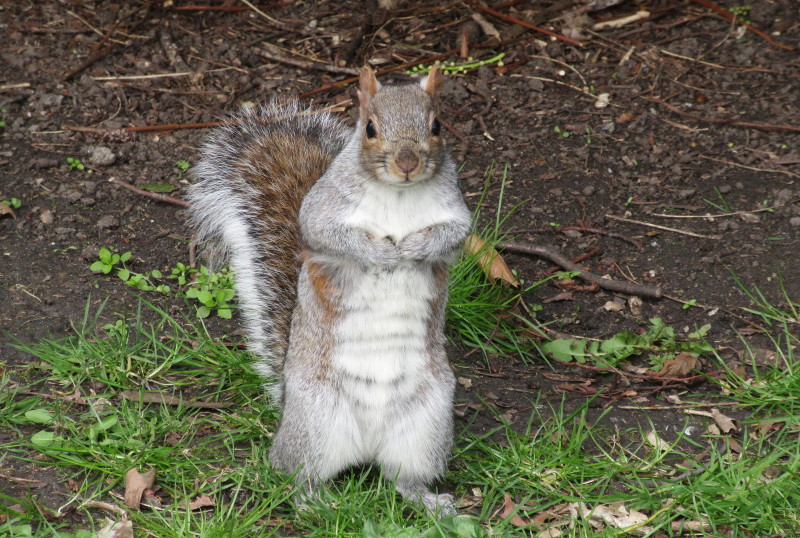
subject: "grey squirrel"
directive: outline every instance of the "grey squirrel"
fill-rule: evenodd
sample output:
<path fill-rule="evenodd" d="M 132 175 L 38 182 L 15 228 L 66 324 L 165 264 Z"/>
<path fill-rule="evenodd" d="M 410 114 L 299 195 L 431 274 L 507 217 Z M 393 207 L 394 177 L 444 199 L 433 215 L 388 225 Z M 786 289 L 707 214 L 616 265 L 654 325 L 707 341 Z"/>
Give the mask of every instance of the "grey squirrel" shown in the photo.
<path fill-rule="evenodd" d="M 353 130 L 328 113 L 301 109 L 295 104 L 243 110 L 231 123 L 215 131 L 202 148 L 202 158 L 193 171 L 199 181 L 190 187 L 191 217 L 199 240 L 216 246 L 234 269 L 237 292 L 252 351 L 259 357 L 256 369 L 268 380 L 267 388 L 283 412 L 269 455 L 271 466 L 291 474 L 306 495 L 350 465 L 378 463 L 403 496 L 442 516 L 456 512 L 452 495 L 432 493 L 427 487 L 444 472 L 453 439 L 452 408 L 455 380 L 444 350 L 444 318 L 448 289 L 448 269 L 470 229 L 471 218 L 459 188 L 454 162 L 446 149 L 434 100 L 443 78 L 437 66 L 418 84 L 382 86 L 368 66 L 359 75 L 359 120 Z"/>

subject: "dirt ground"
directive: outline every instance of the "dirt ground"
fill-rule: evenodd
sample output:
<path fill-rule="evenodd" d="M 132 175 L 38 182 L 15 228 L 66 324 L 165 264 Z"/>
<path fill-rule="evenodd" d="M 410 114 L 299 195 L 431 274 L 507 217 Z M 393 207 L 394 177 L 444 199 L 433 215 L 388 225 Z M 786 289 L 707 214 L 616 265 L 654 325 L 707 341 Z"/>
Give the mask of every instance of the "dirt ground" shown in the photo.
<path fill-rule="evenodd" d="M 102 245 L 133 252 L 134 270 L 166 269 L 189 261 L 188 232 L 182 207 L 148 198 L 109 182 L 112 178 L 134 185 L 173 184 L 177 198 L 190 180 L 174 163 L 194 160 L 207 128 L 195 124 L 216 121 L 242 104 L 297 96 L 352 116 L 354 88 L 335 84 L 369 60 L 379 70 L 438 57 L 466 64 L 457 51 L 465 40 L 474 59 L 505 58 L 446 78 L 441 115 L 451 147 L 462 165 L 463 191 L 474 210 L 490 166 L 495 170 L 482 211 L 483 220 L 494 219 L 503 169 L 508 168 L 502 213 L 520 204 L 506 223 L 518 242 L 547 245 L 571 259 L 592 252 L 580 265 L 593 273 L 662 287 L 667 297 L 630 302 L 630 295 L 546 285 L 526 297 L 531 305 L 542 305 L 537 318 L 563 334 L 605 338 L 623 329 L 636 331 L 658 316 L 682 335 L 710 322 L 709 342 L 732 362 L 743 347 L 735 330 L 746 328 L 758 347 L 758 329 L 740 308 L 751 304 L 732 276 L 759 288 L 777 307 L 784 303 L 778 276 L 792 299 L 800 299 L 800 278 L 797 271 L 800 225 L 800 14 L 796 0 L 762 0 L 741 14 L 766 38 L 730 22 L 717 12 L 692 1 L 624 1 L 610 8 L 580 11 L 585 2 L 511 2 L 497 11 L 544 26 L 578 43 L 574 45 L 484 13 L 486 31 L 472 17 L 482 12 L 468 3 L 402 2 L 394 10 L 365 9 L 361 2 L 297 2 L 260 11 L 179 9 L 185 2 L 44 1 L 0 3 L 0 200 L 21 199 L 14 215 L 0 215 L 0 369 L 32 360 L 8 343 L 66 336 L 81 317 L 91 294 L 91 307 L 111 296 L 106 314 L 130 313 L 137 298 L 117 279 L 93 275 L 89 269 Z M 716 391 L 712 383 L 668 388 L 644 381 L 620 387 L 621 379 L 560 365 L 525 365 L 511 357 L 493 357 L 489 369 L 479 355 L 456 350 L 452 361 L 459 375 L 475 376 L 469 393 L 460 388 L 457 404 L 462 415 L 484 399 L 513 421 L 526 422 L 533 401 L 582 403 L 586 395 L 574 391 L 578 385 L 614 389 L 595 401 L 598 412 L 611 402 L 616 406 L 604 419 L 624 427 L 650 419 L 667 439 L 686 426 L 681 411 L 623 409 L 663 404 L 664 393 Z M 551 261 L 507 253 L 504 258 L 528 283 L 544 278 Z M 644 8 L 651 16 L 619 27 L 592 30 L 592 24 L 628 16 Z M 494 415 L 484 409 L 472 426 L 480 430 L 496 424 Z M 0 477 L 0 492 L 18 493 L 25 488 Z M 399 69 L 380 80 L 401 81 L 411 78 Z M 743 7 L 735 1 L 716 2 L 728 11 Z M 37 493 L 64 488 L 57 478 Z M 81 160 L 85 169 L 71 169 L 67 158 Z M 619 312 L 603 308 L 618 297 Z M 239 330 L 235 316 L 228 330 Z"/>

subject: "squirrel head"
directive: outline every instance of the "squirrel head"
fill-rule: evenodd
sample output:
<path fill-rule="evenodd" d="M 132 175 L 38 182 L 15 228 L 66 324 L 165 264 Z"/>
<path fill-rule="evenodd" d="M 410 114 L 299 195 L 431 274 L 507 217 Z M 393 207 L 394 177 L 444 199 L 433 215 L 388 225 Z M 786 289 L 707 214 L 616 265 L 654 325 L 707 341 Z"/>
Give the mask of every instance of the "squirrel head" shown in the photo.
<path fill-rule="evenodd" d="M 358 94 L 360 105 L 358 128 L 361 134 L 361 158 L 363 166 L 382 182 L 403 187 L 423 182 L 437 174 L 445 155 L 444 140 L 440 137 L 441 125 L 436 116 L 436 94 L 442 83 L 441 69 L 437 65 L 417 84 L 381 86 L 369 65 L 361 70 Z"/>

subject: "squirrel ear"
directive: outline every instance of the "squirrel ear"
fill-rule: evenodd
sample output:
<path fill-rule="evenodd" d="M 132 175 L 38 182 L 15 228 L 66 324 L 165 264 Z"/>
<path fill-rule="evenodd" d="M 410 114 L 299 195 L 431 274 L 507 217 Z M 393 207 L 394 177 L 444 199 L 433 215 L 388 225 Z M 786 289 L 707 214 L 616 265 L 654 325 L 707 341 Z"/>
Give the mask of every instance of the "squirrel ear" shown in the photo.
<path fill-rule="evenodd" d="M 439 66 L 435 65 L 430 70 L 428 75 L 421 80 L 420 84 L 423 90 L 431 96 L 434 97 L 441 86 L 442 82 L 442 73 Z"/>
<path fill-rule="evenodd" d="M 362 69 L 360 74 L 359 81 L 360 90 L 359 95 L 360 99 L 362 92 L 366 94 L 367 99 L 373 96 L 380 90 L 381 86 L 376 77 L 372 69 L 366 64 Z M 363 98 L 361 103 L 365 104 Z"/>

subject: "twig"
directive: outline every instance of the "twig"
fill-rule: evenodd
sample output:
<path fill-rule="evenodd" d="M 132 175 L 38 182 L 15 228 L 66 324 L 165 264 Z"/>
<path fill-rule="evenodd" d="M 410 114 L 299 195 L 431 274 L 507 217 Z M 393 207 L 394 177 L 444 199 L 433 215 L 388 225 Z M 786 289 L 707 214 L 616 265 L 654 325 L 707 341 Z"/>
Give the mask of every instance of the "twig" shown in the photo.
<path fill-rule="evenodd" d="M 170 203 L 189 208 L 192 207 L 189 203 L 180 199 L 168 196 L 163 194 L 146 191 L 138 188 L 130 184 L 112 177 L 108 181 L 121 186 L 137 194 L 160 201 Z"/>
<path fill-rule="evenodd" d="M 584 44 L 578 41 L 549 30 L 539 27 L 527 22 L 499 12 L 485 6 L 473 2 L 472 7 L 495 17 L 536 31 L 556 38 L 576 46 L 584 47 Z"/>
<path fill-rule="evenodd" d="M 119 393 L 121 398 L 131 401 L 137 402 L 141 401 L 147 403 L 157 403 L 176 406 L 182 406 L 195 408 L 214 409 L 218 409 L 227 408 L 235 405 L 234 402 L 205 402 L 193 400 L 184 400 L 182 397 L 158 392 L 141 392 L 130 390 L 126 390 Z"/>
<path fill-rule="evenodd" d="M 646 97 L 647 101 L 655 102 L 680 115 L 698 121 L 710 123 L 725 124 L 733 126 L 749 128 L 768 131 L 781 131 L 800 132 L 800 126 L 796 125 L 761 123 L 739 121 L 731 118 L 717 118 L 705 117 L 685 112 L 669 104 L 660 98 L 654 97 Z"/>
<path fill-rule="evenodd" d="M 705 219 L 710 218 L 720 218 L 763 212 L 768 212 L 784 206 L 793 204 L 800 201 L 800 199 L 796 199 L 789 202 L 765 208 L 761 208 L 748 211 L 739 211 L 719 214 L 693 215 L 682 215 L 660 214 L 652 213 L 649 215 L 653 216 L 666 218 L 685 219 L 690 219 L 701 218 Z"/>
<path fill-rule="evenodd" d="M 273 45 L 265 43 L 268 48 L 254 48 L 253 51 L 258 55 L 274 61 L 306 69 L 310 69 L 335 73 L 340 73 L 352 75 L 358 75 L 359 69 L 348 67 L 341 67 L 314 61 L 305 60 L 300 58 L 287 56 L 284 51 Z"/>
<path fill-rule="evenodd" d="M 215 6 L 193 5 L 188 5 L 186 6 L 172 6 L 170 9 L 174 11 L 209 11 L 240 12 L 253 10 L 253 7 L 229 6 Z M 261 10 L 266 10 L 289 6 L 293 3 L 291 0 L 284 0 L 284 1 L 276 3 L 258 6 L 254 6 Z"/>
<path fill-rule="evenodd" d="M 794 47 L 774 41 L 770 36 L 735 16 L 731 13 L 708 0 L 692 0 L 696 3 L 713 10 L 720 14 L 728 20 L 735 23 L 743 26 L 771 44 L 785 50 L 794 50 Z"/>
<path fill-rule="evenodd" d="M 31 84 L 28 82 L 21 82 L 17 83 L 9 83 L 0 85 L 0 91 L 9 90 L 9 89 L 26 88 L 30 87 Z"/>
<path fill-rule="evenodd" d="M 643 244 L 639 241 L 635 239 L 629 238 L 624 235 L 600 229 L 581 226 L 552 226 L 554 227 L 539 229 L 530 229 L 512 230 L 509 234 L 526 233 L 543 233 L 561 231 L 578 231 L 602 235 L 621 240 L 632 244 L 640 251 L 644 250 Z"/>
<path fill-rule="evenodd" d="M 719 236 L 710 236 L 668 227 L 631 219 L 627 219 L 622 217 L 606 214 L 605 218 L 622 222 L 625 222 L 639 225 L 676 233 L 686 235 L 693 237 L 708 239 L 719 239 Z"/>
<path fill-rule="evenodd" d="M 722 163 L 728 165 L 741 168 L 759 172 L 772 173 L 778 173 L 787 175 L 791 177 L 800 178 L 800 175 L 794 173 L 789 171 L 776 169 L 766 169 L 748 166 L 744 165 L 734 162 L 706 155 L 701 155 L 701 157 L 710 160 Z"/>
<path fill-rule="evenodd" d="M 699 379 L 705 379 L 724 372 L 722 370 L 699 374 L 682 378 L 631 373 L 623 371 L 611 366 L 605 367 L 596 367 L 576 362 L 565 363 L 586 370 L 602 373 L 610 373 L 612 372 L 624 377 L 631 377 L 648 381 L 673 382 L 677 382 L 686 384 Z"/>
<path fill-rule="evenodd" d="M 542 257 L 551 261 L 569 271 L 576 272 L 578 277 L 589 282 L 595 283 L 602 288 L 607 290 L 654 298 L 660 298 L 662 294 L 662 288 L 636 284 L 603 278 L 583 270 L 578 266 L 559 254 L 539 245 L 532 245 L 510 242 L 497 244 L 500 249 Z"/>
<path fill-rule="evenodd" d="M 142 10 L 149 10 L 155 0 L 151 0 L 147 2 L 123 15 L 114 23 L 112 27 L 93 48 L 87 60 L 78 66 L 65 73 L 62 77 L 62 81 L 67 81 L 77 74 L 88 68 L 101 59 L 114 52 L 120 43 L 114 42 L 109 46 L 102 48 L 104 44 L 108 41 L 119 26 L 123 21 Z"/>
<path fill-rule="evenodd" d="M 62 129 L 79 132 L 104 133 L 116 131 L 127 132 L 140 132 L 165 131 L 214 127 L 230 124 L 228 122 L 218 121 L 216 122 L 209 122 L 178 124 L 167 124 L 151 125 L 133 126 L 116 129 L 111 129 L 71 125 L 68 124 L 62 125 Z"/>

